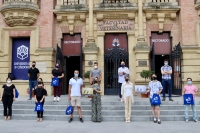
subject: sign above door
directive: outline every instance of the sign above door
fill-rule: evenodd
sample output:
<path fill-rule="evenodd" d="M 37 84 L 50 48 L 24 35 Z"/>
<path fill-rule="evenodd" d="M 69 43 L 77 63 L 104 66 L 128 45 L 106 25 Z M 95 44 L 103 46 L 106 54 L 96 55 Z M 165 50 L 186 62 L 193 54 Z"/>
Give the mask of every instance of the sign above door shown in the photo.
<path fill-rule="evenodd" d="M 128 20 L 104 20 L 102 21 L 98 21 L 98 31 L 127 31 L 134 30 L 134 21 Z"/>

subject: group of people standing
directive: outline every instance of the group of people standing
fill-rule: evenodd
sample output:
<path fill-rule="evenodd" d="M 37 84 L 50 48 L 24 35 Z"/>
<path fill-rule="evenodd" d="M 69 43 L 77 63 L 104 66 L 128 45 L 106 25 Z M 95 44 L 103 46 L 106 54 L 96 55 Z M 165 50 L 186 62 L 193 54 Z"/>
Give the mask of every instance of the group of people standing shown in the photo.
<path fill-rule="evenodd" d="M 156 123 L 161 124 L 160 115 L 160 105 L 156 104 L 156 105 L 152 103 L 152 98 L 155 93 L 159 95 L 163 92 L 163 97 L 162 101 L 165 101 L 166 97 L 165 92 L 168 86 L 169 101 L 173 101 L 172 96 L 172 80 L 171 82 L 172 67 L 168 65 L 168 60 L 164 60 L 164 66 L 161 67 L 162 79 L 162 84 L 157 79 L 157 75 L 155 74 L 152 75 L 152 81 L 149 82 L 148 89 L 146 93 L 150 93 L 149 99 L 152 109 L 153 121 Z M 125 122 L 131 122 L 131 107 L 134 100 L 135 89 L 134 84 L 130 82 L 130 76 L 129 78 L 130 71 L 125 65 L 125 61 L 121 61 L 121 66 L 118 70 L 118 76 L 119 76 L 118 80 L 120 89 L 119 93 L 119 97 L 121 101 L 125 103 Z M 101 109 L 101 98 L 102 88 L 101 84 L 102 76 L 102 71 L 98 67 L 98 62 L 94 62 L 94 68 L 90 72 L 90 83 L 93 89 L 92 102 L 92 122 L 102 122 Z M 36 66 L 36 61 L 32 61 L 32 67 L 28 71 L 29 82 L 30 92 L 29 99 L 27 100 L 32 100 L 32 91 L 35 95 L 35 103 L 40 102 L 44 107 L 45 97 L 47 94 L 46 88 L 43 81 L 40 77 L 40 73 Z M 68 97 L 69 101 L 70 101 L 73 108 L 77 107 L 80 120 L 83 124 L 83 120 L 81 110 L 81 97 L 82 93 L 83 81 L 79 76 L 79 71 L 75 69 L 74 76 L 69 80 Z M 3 101 L 4 111 L 4 120 L 10 120 L 12 115 L 12 104 L 15 99 L 15 89 L 16 89 L 14 84 L 12 84 L 12 80 L 9 76 L 6 80 L 7 83 L 2 86 L 1 96 L 0 100 Z M 52 71 L 52 78 L 56 77 L 60 79 L 58 86 L 54 87 L 54 96 L 53 101 L 59 102 L 61 93 L 62 81 L 63 76 L 64 78 L 64 73 L 59 69 L 61 64 L 56 63 L 55 67 Z M 182 94 L 193 94 L 194 100 L 195 102 L 195 95 L 199 93 L 197 87 L 192 84 L 192 78 L 187 78 L 187 85 L 184 86 Z M 41 123 L 43 116 L 43 111 L 38 111 L 37 114 L 38 118 L 36 121 Z M 197 122 L 195 105 L 196 104 L 192 105 L 193 117 L 194 122 Z M 185 121 L 188 122 L 188 105 L 185 105 Z M 73 113 L 69 119 L 69 123 L 73 121 Z M 157 118 L 155 112 L 157 110 Z"/>
<path fill-rule="evenodd" d="M 172 80 L 171 82 L 172 67 L 168 65 L 168 60 L 164 60 L 164 66 L 161 67 L 162 80 L 162 84 L 161 82 L 157 80 L 157 76 L 158 75 L 154 74 L 151 76 L 151 80 L 148 85 L 148 87 L 146 93 L 150 93 L 149 98 L 152 109 L 153 121 L 156 123 L 161 124 L 160 115 L 160 104 L 153 104 L 152 101 L 153 95 L 156 94 L 160 96 L 161 92 L 163 94 L 163 98 L 162 101 L 165 101 L 166 99 L 166 95 L 165 95 L 167 87 L 168 89 L 169 101 L 173 101 L 172 96 Z M 134 101 L 134 94 L 136 94 L 133 83 L 130 82 L 129 72 L 130 74 L 129 68 L 125 67 L 125 62 L 121 61 L 121 66 L 118 70 L 118 74 L 119 76 L 118 80 L 120 89 L 119 93 L 119 97 L 121 101 L 125 103 L 125 122 L 130 122 L 131 114 L 131 106 Z M 196 86 L 192 85 L 192 78 L 187 78 L 187 85 L 184 86 L 183 90 L 182 95 L 187 94 L 192 94 L 193 96 L 194 101 L 194 105 L 191 105 L 193 113 L 193 118 L 194 122 L 197 122 L 196 114 L 195 99 L 195 95 L 198 94 L 198 90 Z M 185 105 L 185 121 L 188 122 L 188 111 L 189 105 Z M 156 117 L 156 113 L 157 111 L 157 115 Z"/>

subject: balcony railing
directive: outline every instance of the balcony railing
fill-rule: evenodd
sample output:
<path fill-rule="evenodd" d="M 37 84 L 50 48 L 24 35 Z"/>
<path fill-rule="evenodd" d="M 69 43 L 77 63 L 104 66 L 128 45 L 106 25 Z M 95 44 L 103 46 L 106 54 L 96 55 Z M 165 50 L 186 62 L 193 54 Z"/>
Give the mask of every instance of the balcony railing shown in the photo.
<path fill-rule="evenodd" d="M 80 0 L 63 0 L 63 5 L 73 5 L 80 4 Z"/>
<path fill-rule="evenodd" d="M 32 3 L 38 5 L 40 8 L 40 0 L 2 0 L 3 2 L 1 3 L 6 4 L 12 2 L 23 2 Z"/>
<path fill-rule="evenodd" d="M 171 2 L 171 0 L 151 0 L 151 2 L 159 2 L 163 3 L 167 2 Z"/>
<path fill-rule="evenodd" d="M 103 3 L 129 3 L 129 1 L 127 0 L 103 0 L 102 4 Z"/>

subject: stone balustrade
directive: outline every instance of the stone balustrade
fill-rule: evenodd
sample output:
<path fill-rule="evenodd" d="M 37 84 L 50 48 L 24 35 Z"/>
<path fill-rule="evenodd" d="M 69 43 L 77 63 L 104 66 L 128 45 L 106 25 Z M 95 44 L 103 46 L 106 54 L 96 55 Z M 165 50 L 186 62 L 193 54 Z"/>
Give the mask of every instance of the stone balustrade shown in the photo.
<path fill-rule="evenodd" d="M 4 4 L 10 2 L 28 2 L 38 4 L 39 2 L 39 0 L 3 0 L 3 2 Z"/>
<path fill-rule="evenodd" d="M 102 3 L 129 3 L 129 0 L 102 0 Z"/>
<path fill-rule="evenodd" d="M 86 0 L 57 0 L 57 6 L 68 5 L 73 5 L 86 4 Z"/>

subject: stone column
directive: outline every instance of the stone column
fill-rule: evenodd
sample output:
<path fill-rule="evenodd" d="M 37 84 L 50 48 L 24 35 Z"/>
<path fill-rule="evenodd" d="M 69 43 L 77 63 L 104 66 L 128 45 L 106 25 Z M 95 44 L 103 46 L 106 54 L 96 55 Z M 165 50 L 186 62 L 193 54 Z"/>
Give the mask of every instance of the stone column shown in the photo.
<path fill-rule="evenodd" d="M 87 42 L 90 43 L 94 43 L 95 42 L 94 37 L 94 22 L 93 19 L 94 21 L 93 12 L 93 4 L 94 4 L 93 0 L 89 0 L 89 33 Z"/>
<path fill-rule="evenodd" d="M 144 34 L 143 29 L 143 4 L 142 6 L 143 2 L 142 0 L 138 0 L 138 40 L 137 38 L 138 43 L 144 43 L 145 42 L 145 38 L 143 32 Z"/>

